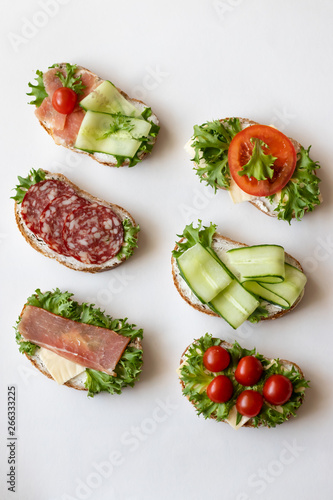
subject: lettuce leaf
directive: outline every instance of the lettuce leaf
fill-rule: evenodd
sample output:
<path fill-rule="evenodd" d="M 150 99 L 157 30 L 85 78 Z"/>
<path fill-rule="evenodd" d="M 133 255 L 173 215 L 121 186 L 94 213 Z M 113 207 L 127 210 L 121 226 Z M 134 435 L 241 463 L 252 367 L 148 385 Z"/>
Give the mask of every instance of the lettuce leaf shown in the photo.
<path fill-rule="evenodd" d="M 282 413 L 265 402 L 259 415 L 251 420 L 254 426 L 265 425 L 269 427 L 274 427 L 288 419 L 290 415 L 294 416 L 303 399 L 305 388 L 309 386 L 309 382 L 304 379 L 299 371 L 293 366 L 291 370 L 285 370 L 279 359 L 275 359 L 273 365 L 267 368 L 271 362 L 260 354 L 256 353 L 255 349 L 249 350 L 243 348 L 236 342 L 228 349 L 231 359 L 229 366 L 223 371 L 218 373 L 213 373 L 206 370 L 203 364 L 203 355 L 210 346 L 220 345 L 223 341 L 206 334 L 194 342 L 188 349 L 184 357 L 185 361 L 180 370 L 180 380 L 184 383 L 183 393 L 195 406 L 198 415 L 202 415 L 206 418 L 214 418 L 219 421 L 226 419 L 231 409 L 235 404 L 238 396 L 243 390 L 250 389 L 262 392 L 264 384 L 268 377 L 275 373 L 287 376 L 291 381 L 294 389 L 290 399 L 282 408 Z M 257 385 L 250 387 L 243 386 L 234 379 L 234 372 L 240 359 L 249 355 L 255 355 L 262 363 L 264 370 L 262 377 Z M 208 398 L 206 390 L 210 382 L 220 373 L 230 377 L 233 383 L 234 391 L 232 398 L 227 403 L 214 403 Z"/>
<path fill-rule="evenodd" d="M 94 396 L 97 392 L 106 391 L 112 394 L 120 394 L 123 388 L 127 386 L 133 386 L 138 377 L 141 372 L 142 362 L 142 349 L 138 349 L 135 345 L 135 339 L 143 339 L 143 329 L 136 329 L 136 326 L 127 322 L 127 318 L 123 319 L 115 319 L 108 315 L 103 311 L 91 304 L 84 303 L 80 304 L 72 299 L 73 294 L 68 292 L 61 292 L 58 288 L 53 291 L 48 291 L 43 294 L 39 288 L 28 299 L 26 304 L 42 308 L 50 312 L 75 321 L 105 328 L 112 330 L 131 339 L 115 369 L 117 376 L 113 376 L 94 370 L 86 369 L 87 378 L 85 384 L 88 391 L 88 396 Z M 15 328 L 16 332 L 16 341 L 19 346 L 20 352 L 33 355 L 38 347 L 34 343 L 24 341 L 17 328 L 20 317 Z"/>
<path fill-rule="evenodd" d="M 230 172 L 228 162 L 228 150 L 231 141 L 236 134 L 241 131 L 241 126 L 238 118 L 232 118 L 221 122 L 217 120 L 194 126 L 193 142 L 192 145 L 195 151 L 195 155 L 193 159 L 196 165 L 195 167 L 196 173 L 200 178 L 200 182 L 204 181 L 208 185 L 212 186 L 216 193 L 217 187 L 228 189 L 230 184 Z M 203 160 L 203 164 L 199 165 L 201 160 Z"/>
<path fill-rule="evenodd" d="M 133 253 L 134 249 L 138 246 L 137 241 L 137 234 L 140 230 L 139 224 L 135 227 L 129 219 L 124 219 L 122 223 L 124 230 L 124 242 L 122 247 L 120 251 L 117 255 L 117 257 L 120 261 L 124 256 L 127 260 Z"/>
<path fill-rule="evenodd" d="M 56 72 L 56 75 L 60 80 L 64 87 L 71 88 L 76 94 L 81 95 L 86 87 L 82 81 L 82 75 L 75 76 L 77 69 L 77 65 L 72 65 L 66 62 L 66 75 L 65 77 L 61 71 Z M 55 68 L 59 67 L 59 64 L 54 64 L 49 68 Z"/>
<path fill-rule="evenodd" d="M 293 177 L 281 191 L 281 198 L 276 209 L 278 219 L 285 220 L 290 224 L 293 217 L 297 220 L 301 220 L 305 212 L 313 211 L 316 206 L 320 204 L 320 195 L 319 184 L 320 180 L 314 172 L 321 167 L 319 163 L 312 160 L 309 155 L 311 145 L 307 150 L 301 147 Z M 270 201 L 273 202 L 274 195 L 269 197 Z"/>
<path fill-rule="evenodd" d="M 217 225 L 210 223 L 210 226 L 202 226 L 202 222 L 200 219 L 198 222 L 198 227 L 194 228 L 192 222 L 190 225 L 186 225 L 184 230 L 182 234 L 176 235 L 180 238 L 184 238 L 184 241 L 176 241 L 177 249 L 172 251 L 172 255 L 176 258 L 180 257 L 184 252 L 193 246 L 197 243 L 201 243 L 205 248 L 211 248 L 212 244 L 213 237 L 216 231 Z"/>
<path fill-rule="evenodd" d="M 39 70 L 37 70 L 35 80 L 37 81 L 37 85 L 33 85 L 32 83 L 28 83 L 29 88 L 30 86 L 31 92 L 26 95 L 34 97 L 34 100 L 33 100 L 28 103 L 34 105 L 39 108 L 43 101 L 48 95 L 45 89 L 44 83 L 43 80 L 43 72 Z"/>
<path fill-rule="evenodd" d="M 263 147 L 269 148 L 263 141 L 257 138 L 250 138 L 250 142 L 254 144 L 251 157 L 249 161 L 242 168 L 238 173 L 239 177 L 245 175 L 249 178 L 254 178 L 259 181 L 263 180 L 272 179 L 274 172 L 274 163 L 277 158 L 271 155 L 264 153 Z"/>
<path fill-rule="evenodd" d="M 15 200 L 19 204 L 21 204 L 26 193 L 29 188 L 33 185 L 45 179 L 46 173 L 41 169 L 36 170 L 32 169 L 31 170 L 26 178 L 19 176 L 18 177 L 19 184 L 13 189 L 16 189 L 16 195 L 10 198 Z"/>

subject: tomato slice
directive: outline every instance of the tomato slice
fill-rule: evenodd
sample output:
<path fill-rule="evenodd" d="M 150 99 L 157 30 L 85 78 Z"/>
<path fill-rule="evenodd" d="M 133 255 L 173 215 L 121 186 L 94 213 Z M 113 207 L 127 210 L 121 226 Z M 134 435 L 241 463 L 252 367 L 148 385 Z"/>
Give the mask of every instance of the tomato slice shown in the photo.
<path fill-rule="evenodd" d="M 250 418 L 254 417 L 258 415 L 262 407 L 263 403 L 263 399 L 262 395 L 258 392 L 253 390 L 244 390 L 238 397 L 236 403 L 236 408 L 238 412 L 242 415 Z"/>
<path fill-rule="evenodd" d="M 228 154 L 228 160 L 231 176 L 238 186 L 245 192 L 251 195 L 258 196 L 268 196 L 276 193 L 282 189 L 290 180 L 295 169 L 297 160 L 295 148 L 289 138 L 279 131 L 272 127 L 263 125 L 251 125 L 235 135 L 230 144 Z M 249 161 L 251 157 L 254 146 L 253 138 L 257 138 L 265 143 L 264 153 L 276 157 L 273 166 L 274 172 L 272 178 L 258 181 L 256 178 L 238 174 Z"/>
<path fill-rule="evenodd" d="M 254 356 L 246 356 L 241 358 L 239 362 L 235 371 L 235 378 L 237 382 L 244 386 L 251 386 L 255 384 L 260 380 L 263 370 L 262 364 L 259 359 Z"/>
<path fill-rule="evenodd" d="M 233 393 L 233 385 L 231 381 L 227 376 L 223 375 L 218 375 L 220 376 L 215 377 L 212 381 L 207 388 L 207 395 L 213 402 L 218 403 L 224 403 L 230 399 Z"/>
<path fill-rule="evenodd" d="M 285 376 L 280 374 L 276 374 L 269 377 L 266 381 L 263 388 L 263 394 L 265 399 L 270 403 L 274 405 L 282 405 L 286 403 L 290 398 L 292 394 L 293 390 L 293 386 L 290 380 Z"/>
<path fill-rule="evenodd" d="M 227 350 L 220 346 L 212 346 L 206 350 L 203 357 L 203 363 L 206 369 L 213 372 L 219 372 L 224 370 L 229 365 L 230 361 L 230 355 Z"/>
<path fill-rule="evenodd" d="M 59 87 L 54 93 L 52 99 L 52 105 L 55 110 L 62 114 L 70 114 L 74 110 L 77 100 L 77 95 L 73 89 L 66 87 Z"/>

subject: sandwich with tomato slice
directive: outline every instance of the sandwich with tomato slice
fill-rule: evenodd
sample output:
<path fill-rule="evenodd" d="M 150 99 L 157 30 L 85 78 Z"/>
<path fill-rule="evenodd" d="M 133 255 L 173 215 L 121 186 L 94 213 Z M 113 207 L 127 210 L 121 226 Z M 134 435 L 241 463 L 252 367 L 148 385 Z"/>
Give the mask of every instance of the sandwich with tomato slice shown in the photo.
<path fill-rule="evenodd" d="M 283 423 L 295 416 L 304 399 L 305 390 L 309 385 L 309 381 L 305 380 L 303 373 L 299 366 L 293 362 L 276 358 L 268 358 L 253 350 L 244 349 L 236 341 L 233 345 L 207 333 L 187 347 L 181 358 L 178 372 L 183 394 L 195 407 L 197 414 L 221 422 L 226 422 L 236 430 L 242 427 L 274 427 Z"/>
<path fill-rule="evenodd" d="M 261 125 L 251 120 L 242 118 L 226 118 L 194 126 L 194 134 L 185 147 L 188 151 L 195 165 L 195 170 L 201 181 L 214 188 L 228 190 L 231 198 L 234 203 L 247 201 L 268 215 L 277 217 L 290 223 L 292 219 L 301 220 L 305 213 L 311 211 L 322 202 L 319 186 L 320 180 L 316 174 L 320 164 L 310 158 L 310 146 L 307 150 L 298 142 L 288 137 L 272 126 Z"/>

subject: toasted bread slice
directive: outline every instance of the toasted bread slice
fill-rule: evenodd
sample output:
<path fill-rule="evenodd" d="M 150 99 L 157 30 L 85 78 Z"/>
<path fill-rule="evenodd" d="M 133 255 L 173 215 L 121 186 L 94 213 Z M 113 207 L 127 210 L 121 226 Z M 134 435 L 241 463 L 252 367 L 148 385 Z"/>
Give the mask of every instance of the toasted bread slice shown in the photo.
<path fill-rule="evenodd" d="M 92 158 L 98 162 L 107 166 L 113 167 L 126 166 L 129 164 L 129 159 L 125 159 L 121 165 L 117 165 L 117 159 L 111 155 L 103 153 L 91 153 L 77 149 L 73 146 L 66 145 L 65 141 L 60 141 L 54 137 L 54 132 L 47 122 L 39 120 L 39 122 L 42 126 L 58 145 L 61 145 L 73 151 L 90 156 Z M 139 110 L 142 113 L 147 106 L 146 104 L 139 100 L 130 97 L 120 89 L 116 87 L 123 97 Z M 83 73 L 87 73 L 96 78 L 96 83 L 105 81 L 93 73 L 89 70 L 81 66 L 77 66 L 77 76 Z M 149 119 L 150 121 L 159 126 L 159 121 L 156 115 L 153 112 Z M 143 160 L 148 153 L 143 151 L 139 156 L 140 160 Z M 59 70 L 66 70 L 66 63 L 59 64 Z M 155 144 L 156 137 L 151 139 L 151 144 Z"/>
<path fill-rule="evenodd" d="M 173 256 L 171 257 L 173 281 L 179 293 L 184 300 L 195 309 L 208 315 L 220 317 L 206 305 L 204 304 L 196 297 L 180 274 L 180 272 L 176 260 Z M 249 246 L 245 244 L 237 242 L 227 237 L 217 233 L 215 233 L 212 242 L 212 247 L 222 261 L 224 261 L 226 252 L 231 249 L 240 247 Z M 293 305 L 288 309 L 284 309 L 276 305 L 264 302 L 269 315 L 261 320 L 276 319 L 284 315 L 296 307 L 304 295 L 304 289 L 303 291 Z M 285 261 L 301 271 L 303 271 L 301 264 L 292 256 L 285 252 Z M 177 250 L 177 244 L 174 249 Z"/>
<path fill-rule="evenodd" d="M 250 196 L 245 193 L 247 199 L 246 200 L 258 209 L 267 215 L 277 218 L 279 214 L 274 210 L 277 208 L 279 201 L 279 194 L 276 195 L 271 203 L 267 197 L 258 197 Z M 254 125 L 258 125 L 258 122 L 245 118 L 236 117 L 239 121 L 241 125 L 242 130 L 250 126 Z M 185 146 L 185 149 L 191 157 L 191 160 L 194 156 L 195 152 L 192 146 L 193 142 L 192 137 Z M 292 138 L 289 138 L 295 149 L 296 155 L 300 152 L 301 148 L 301 144 Z M 196 164 L 196 167 L 203 166 L 206 162 L 202 159 L 199 165 Z M 228 120 L 231 118 L 226 118 L 218 121 L 223 122 Z M 215 186 L 220 189 L 227 190 L 227 189 L 219 186 Z M 322 198 L 321 193 L 319 197 L 320 202 L 322 202 Z M 293 214 L 291 218 L 295 218 L 295 214 Z M 236 185 L 236 189 L 240 190 Z"/>
<path fill-rule="evenodd" d="M 21 233 L 30 245 L 45 256 L 56 260 L 67 267 L 74 270 L 93 273 L 110 270 L 116 267 L 126 260 L 126 256 L 120 259 L 116 256 L 100 265 L 90 264 L 85 264 L 72 257 L 64 256 L 54 251 L 41 239 L 34 234 L 27 226 L 21 216 L 21 204 L 15 203 L 15 216 L 18 227 Z M 121 221 L 128 219 L 135 226 L 136 224 L 134 218 L 126 210 L 119 206 L 105 201 L 98 198 L 81 189 L 73 183 L 66 177 L 62 174 L 58 173 L 52 173 L 45 170 L 46 174 L 45 179 L 52 179 L 59 180 L 64 182 L 74 189 L 77 194 L 93 203 L 97 203 L 108 207 L 114 211 Z"/>
<path fill-rule="evenodd" d="M 300 374 L 301 378 L 304 378 L 304 375 L 300 367 L 295 363 L 287 360 L 279 359 L 279 361 L 286 370 L 291 370 L 293 367 Z M 177 371 L 180 375 L 179 371 L 181 366 L 186 362 L 186 354 L 189 348 L 197 342 L 195 341 L 187 347 L 183 353 L 180 359 L 180 363 L 179 367 Z M 250 427 L 254 428 L 253 419 L 248 419 L 241 427 Z M 222 341 L 220 345 L 229 350 L 232 346 L 229 342 Z M 296 399 L 301 405 L 304 399 L 304 395 L 300 394 L 299 398 Z M 180 382 L 182 389 L 186 388 L 184 383 L 180 378 Z M 188 400 L 192 403 L 192 405 L 196 408 L 195 402 L 190 400 L 189 396 L 186 396 Z M 288 420 L 293 416 L 290 412 L 285 419 Z M 265 359 L 272 362 L 274 358 L 265 357 Z M 256 427 L 267 426 L 262 423 L 258 423 L 260 424 Z M 214 415 L 209 417 L 210 418 L 216 420 L 216 418 Z M 219 422 L 227 423 L 226 419 Z"/>

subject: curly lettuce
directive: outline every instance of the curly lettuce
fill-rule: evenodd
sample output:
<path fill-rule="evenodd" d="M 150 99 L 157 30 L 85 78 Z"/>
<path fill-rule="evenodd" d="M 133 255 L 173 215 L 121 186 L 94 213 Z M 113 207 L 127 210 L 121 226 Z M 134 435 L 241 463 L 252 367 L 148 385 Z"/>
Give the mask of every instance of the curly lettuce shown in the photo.
<path fill-rule="evenodd" d="M 39 108 L 43 101 L 48 95 L 45 88 L 43 80 L 43 72 L 39 70 L 37 70 L 35 79 L 37 83 L 36 85 L 29 83 L 28 84 L 31 90 L 30 93 L 27 93 L 28 96 L 31 96 L 35 99 L 33 100 L 28 103 L 34 105 Z"/>
<path fill-rule="evenodd" d="M 127 346 L 115 369 L 116 376 L 112 376 L 92 369 L 86 369 L 86 377 L 85 385 L 88 390 L 88 396 L 93 396 L 101 391 L 105 391 L 114 394 L 120 394 L 125 386 L 133 386 L 141 371 L 143 359 L 142 360 L 143 351 L 136 346 L 135 340 L 143 338 L 143 329 L 137 329 L 135 325 L 127 322 L 127 318 L 123 319 L 115 319 L 108 315 L 103 311 L 91 304 L 84 303 L 80 304 L 72 299 L 73 294 L 68 292 L 61 292 L 58 288 L 53 291 L 48 291 L 43 294 L 39 288 L 27 299 L 27 305 L 30 305 L 42 308 L 50 312 L 71 320 L 109 329 L 130 338 L 130 342 Z M 16 342 L 18 343 L 20 352 L 30 355 L 34 355 L 38 347 L 34 343 L 24 341 L 17 328 L 20 317 L 15 328 L 16 332 Z"/>

